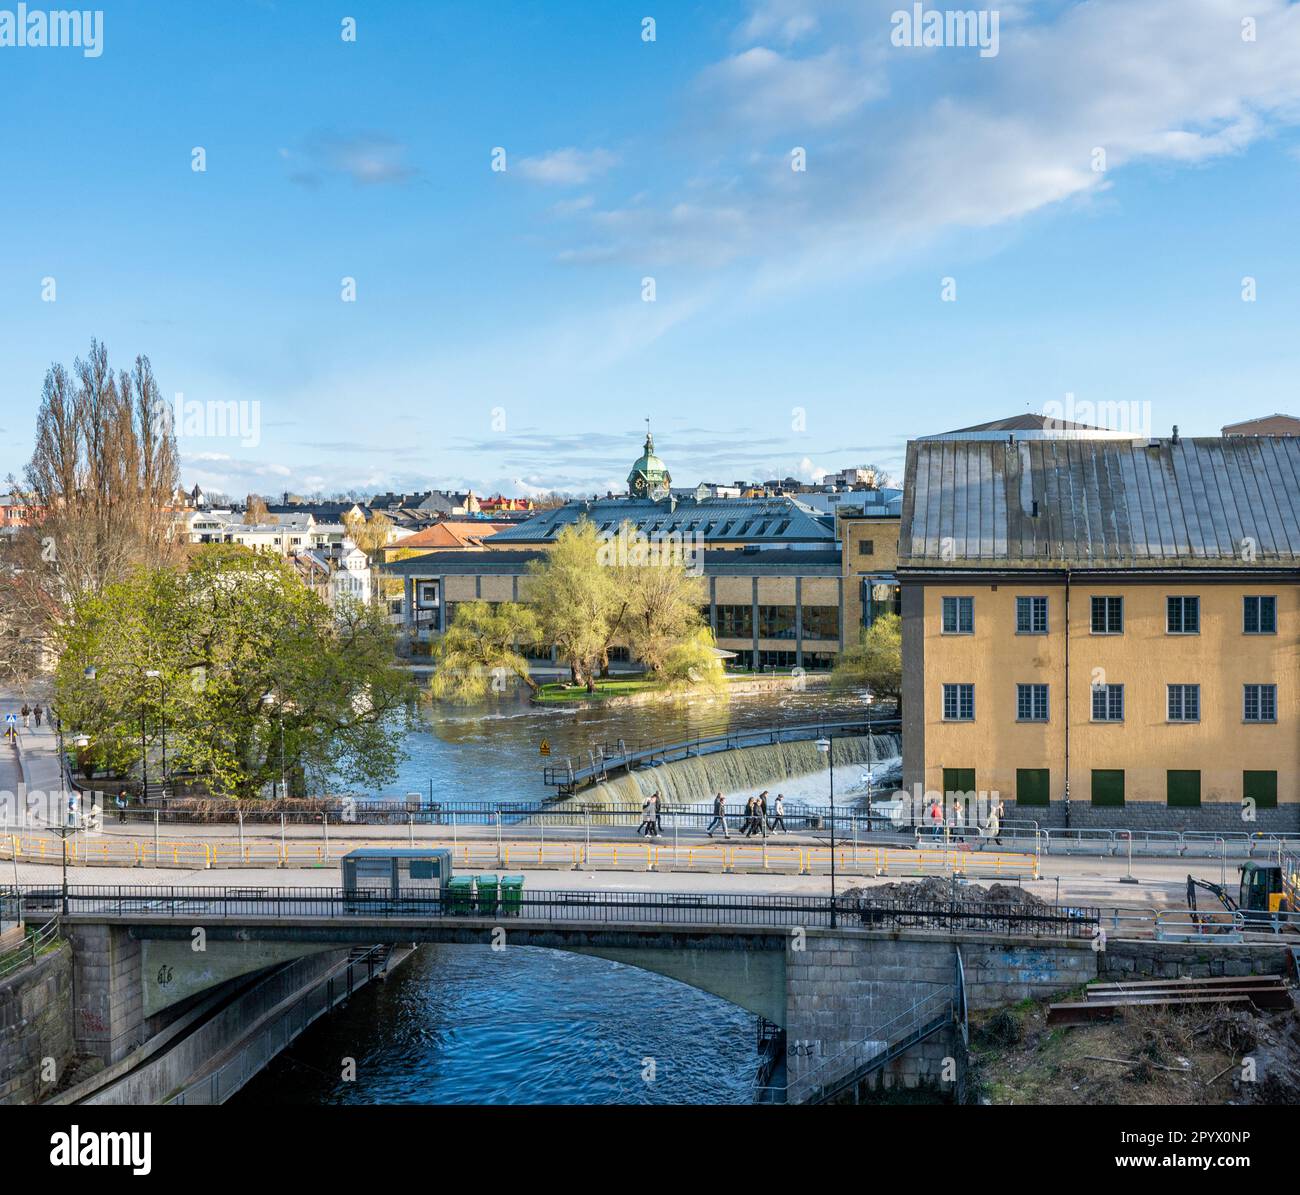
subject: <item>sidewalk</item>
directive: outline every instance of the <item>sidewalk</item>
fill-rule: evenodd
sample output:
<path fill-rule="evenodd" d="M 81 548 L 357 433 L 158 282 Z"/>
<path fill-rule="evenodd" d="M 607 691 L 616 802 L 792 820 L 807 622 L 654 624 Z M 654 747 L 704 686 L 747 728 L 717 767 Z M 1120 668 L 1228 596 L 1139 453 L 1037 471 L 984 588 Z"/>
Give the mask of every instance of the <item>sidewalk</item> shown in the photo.
<path fill-rule="evenodd" d="M 11 712 L 17 717 L 16 736 L 18 777 L 29 792 L 38 790 L 44 792 L 60 791 L 62 787 L 62 776 L 58 748 L 58 740 L 49 716 L 43 716 L 40 727 L 36 727 L 34 717 L 29 719 L 29 726 L 24 729 L 21 709 L 25 701 L 30 707 L 38 703 L 48 712 L 48 704 L 43 694 L 25 695 L 4 691 L 0 693 L 0 728 L 5 727 L 4 717 Z M 5 744 L 3 751 L 4 759 L 12 759 L 12 749 Z M 4 763 L 0 762 L 0 780 L 9 775 Z M 17 788 L 6 783 L 0 786 L 13 791 Z"/>

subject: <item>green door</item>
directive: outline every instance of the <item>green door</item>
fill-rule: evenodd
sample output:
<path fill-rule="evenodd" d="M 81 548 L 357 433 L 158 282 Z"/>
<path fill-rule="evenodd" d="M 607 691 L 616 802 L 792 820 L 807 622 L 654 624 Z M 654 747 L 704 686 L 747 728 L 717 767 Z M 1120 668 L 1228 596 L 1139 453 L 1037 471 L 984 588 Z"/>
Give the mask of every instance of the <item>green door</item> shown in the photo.
<path fill-rule="evenodd" d="M 1116 807 L 1123 806 L 1125 802 L 1125 774 L 1123 770 L 1093 769 L 1091 798 L 1093 806 L 1105 806 Z"/>
<path fill-rule="evenodd" d="M 1201 772 L 1191 770 L 1168 770 L 1167 775 L 1167 803 L 1169 807 L 1191 808 L 1200 806 Z"/>
<path fill-rule="evenodd" d="M 1018 806 L 1048 806 L 1050 799 L 1050 769 L 1016 769 L 1016 801 Z"/>
<path fill-rule="evenodd" d="M 945 795 L 953 792 L 967 793 L 976 791 L 975 782 L 975 768 L 943 768 L 943 790 Z"/>
<path fill-rule="evenodd" d="M 1277 805 L 1277 771 L 1252 771 L 1248 770 L 1243 772 L 1243 798 L 1253 801 L 1256 809 L 1275 809 Z"/>

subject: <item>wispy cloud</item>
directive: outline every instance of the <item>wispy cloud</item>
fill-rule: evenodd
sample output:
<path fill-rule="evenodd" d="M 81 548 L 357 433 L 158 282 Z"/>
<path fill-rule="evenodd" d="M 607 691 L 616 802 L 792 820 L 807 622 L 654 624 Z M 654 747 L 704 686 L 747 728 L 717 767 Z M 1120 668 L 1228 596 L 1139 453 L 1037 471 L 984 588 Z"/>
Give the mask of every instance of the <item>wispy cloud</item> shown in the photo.
<path fill-rule="evenodd" d="M 419 177 L 419 172 L 406 161 L 407 146 L 386 134 L 374 132 L 343 133 L 319 132 L 310 137 L 301 150 L 280 149 L 279 154 L 290 170 L 290 181 L 314 189 L 330 178 L 348 178 L 355 184 L 365 186 L 408 183 Z"/>
<path fill-rule="evenodd" d="M 603 149 L 585 151 L 571 147 L 551 151 L 540 156 L 520 158 L 513 167 L 526 179 L 540 184 L 558 186 L 582 186 L 611 169 L 619 162 L 616 154 Z"/>

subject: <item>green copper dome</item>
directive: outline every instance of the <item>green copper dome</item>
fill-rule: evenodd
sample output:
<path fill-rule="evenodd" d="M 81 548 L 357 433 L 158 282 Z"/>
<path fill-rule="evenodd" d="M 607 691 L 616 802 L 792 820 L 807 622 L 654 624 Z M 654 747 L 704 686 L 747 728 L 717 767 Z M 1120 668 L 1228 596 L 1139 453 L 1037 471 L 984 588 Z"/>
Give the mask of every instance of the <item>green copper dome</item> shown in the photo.
<path fill-rule="evenodd" d="M 628 488 L 630 496 L 643 498 L 648 497 L 656 498 L 664 496 L 668 491 L 671 484 L 671 477 L 663 461 L 654 454 L 653 434 L 647 432 L 643 453 L 633 465 L 628 477 Z"/>

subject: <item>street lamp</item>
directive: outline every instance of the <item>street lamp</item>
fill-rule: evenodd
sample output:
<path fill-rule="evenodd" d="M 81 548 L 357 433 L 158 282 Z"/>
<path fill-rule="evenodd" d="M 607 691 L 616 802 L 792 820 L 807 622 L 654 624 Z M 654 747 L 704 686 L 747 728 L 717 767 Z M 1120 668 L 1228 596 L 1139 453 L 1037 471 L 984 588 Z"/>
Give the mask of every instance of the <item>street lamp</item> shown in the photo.
<path fill-rule="evenodd" d="M 867 709 L 867 798 L 868 834 L 873 830 L 872 816 L 873 812 L 873 780 L 872 773 L 873 751 L 873 737 L 871 717 L 871 707 L 874 702 L 874 695 L 868 690 L 865 695 L 865 702 Z"/>
<path fill-rule="evenodd" d="M 836 898 L 835 822 L 834 790 L 833 777 L 833 740 L 828 737 L 821 737 L 816 742 L 817 749 L 827 756 L 830 772 L 830 840 L 831 862 L 831 894 L 830 923 L 832 928 L 837 927 Z"/>
<path fill-rule="evenodd" d="M 145 670 L 144 676 L 151 679 L 158 679 L 160 684 L 161 753 L 162 751 L 161 765 L 164 796 L 166 795 L 167 772 L 166 745 L 165 680 L 161 671 L 156 669 Z"/>

